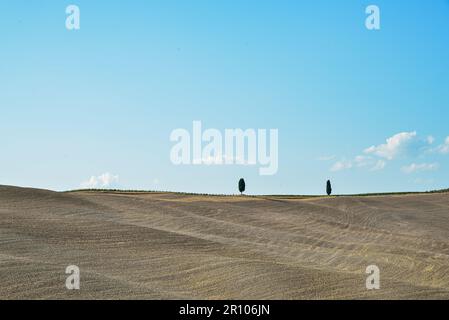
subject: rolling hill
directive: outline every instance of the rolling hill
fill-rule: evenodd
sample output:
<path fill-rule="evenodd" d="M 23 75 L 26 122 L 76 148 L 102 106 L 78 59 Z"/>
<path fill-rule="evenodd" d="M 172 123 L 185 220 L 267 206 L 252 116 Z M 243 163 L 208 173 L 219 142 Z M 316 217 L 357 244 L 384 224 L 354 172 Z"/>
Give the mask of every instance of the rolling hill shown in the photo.
<path fill-rule="evenodd" d="M 62 193 L 45 190 L 0 186 L 0 299 L 314 299 L 449 299 L 449 193 L 329 197 L 274 197 L 208 196 L 168 193 L 78 192 Z M 76 264 L 81 269 L 81 290 L 68 291 L 65 287 L 65 267 Z M 381 290 L 367 290 L 365 268 L 373 263 L 380 268 Z"/>

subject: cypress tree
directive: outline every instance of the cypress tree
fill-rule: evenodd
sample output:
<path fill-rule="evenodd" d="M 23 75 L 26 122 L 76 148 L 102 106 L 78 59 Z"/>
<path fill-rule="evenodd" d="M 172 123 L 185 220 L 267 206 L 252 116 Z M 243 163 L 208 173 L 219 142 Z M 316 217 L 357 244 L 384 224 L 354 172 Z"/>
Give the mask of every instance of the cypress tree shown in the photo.
<path fill-rule="evenodd" d="M 332 192 L 332 188 L 330 180 L 328 180 L 326 186 L 326 191 L 328 196 L 330 196 Z"/>
<path fill-rule="evenodd" d="M 242 177 L 239 181 L 238 185 L 239 191 L 242 195 L 245 190 L 245 182 L 243 178 Z"/>

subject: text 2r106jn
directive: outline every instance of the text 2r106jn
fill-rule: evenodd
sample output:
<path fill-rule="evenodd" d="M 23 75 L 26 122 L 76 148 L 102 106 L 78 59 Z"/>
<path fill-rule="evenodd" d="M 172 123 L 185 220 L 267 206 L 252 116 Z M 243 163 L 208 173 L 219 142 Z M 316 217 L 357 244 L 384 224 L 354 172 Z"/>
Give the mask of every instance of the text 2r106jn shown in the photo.
<path fill-rule="evenodd" d="M 224 305 L 223 315 L 255 315 L 253 316 L 269 315 L 270 311 L 270 306 L 268 305 Z"/>

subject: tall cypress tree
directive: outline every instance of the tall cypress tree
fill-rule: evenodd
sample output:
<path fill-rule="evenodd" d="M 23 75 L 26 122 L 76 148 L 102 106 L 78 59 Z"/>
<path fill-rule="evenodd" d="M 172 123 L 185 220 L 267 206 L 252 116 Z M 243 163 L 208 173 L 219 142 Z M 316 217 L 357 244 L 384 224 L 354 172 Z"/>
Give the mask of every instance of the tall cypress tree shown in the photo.
<path fill-rule="evenodd" d="M 240 192 L 242 195 L 245 190 L 245 182 L 243 178 L 242 177 L 239 181 L 238 186 Z"/>
<path fill-rule="evenodd" d="M 330 180 L 327 181 L 326 189 L 327 195 L 330 196 L 332 192 L 332 188 Z"/>

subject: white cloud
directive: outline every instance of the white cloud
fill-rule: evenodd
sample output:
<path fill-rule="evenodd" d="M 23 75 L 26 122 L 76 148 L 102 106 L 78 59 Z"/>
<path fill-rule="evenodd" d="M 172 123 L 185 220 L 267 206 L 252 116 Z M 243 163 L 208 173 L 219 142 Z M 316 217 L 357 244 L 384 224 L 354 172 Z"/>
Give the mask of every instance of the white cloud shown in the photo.
<path fill-rule="evenodd" d="M 374 171 L 383 170 L 389 162 L 401 156 L 422 158 L 430 153 L 434 153 L 449 154 L 449 137 L 447 137 L 444 143 L 438 146 L 433 147 L 429 146 L 435 142 L 435 138 L 430 135 L 426 137 L 418 137 L 417 132 L 414 131 L 410 132 L 402 132 L 394 135 L 386 140 L 386 144 L 374 145 L 364 150 L 364 155 L 358 155 L 352 159 L 348 160 L 344 159 L 333 164 L 330 170 L 334 172 L 354 168 L 365 168 L 370 171 Z M 430 171 L 437 170 L 440 166 L 436 163 L 413 163 L 400 169 L 404 172 L 408 174 L 421 171 Z"/>
<path fill-rule="evenodd" d="M 335 172 L 352 168 L 353 166 L 352 162 L 350 161 L 342 160 L 337 162 L 332 166 L 330 170 L 334 172 Z"/>
<path fill-rule="evenodd" d="M 433 184 L 436 181 L 433 179 L 428 179 L 416 178 L 418 179 L 414 179 L 412 182 L 416 184 L 429 185 Z"/>
<path fill-rule="evenodd" d="M 369 171 L 376 171 L 384 169 L 387 163 L 383 160 L 376 160 L 369 156 L 358 155 L 352 160 L 342 160 L 337 162 L 332 166 L 330 170 L 334 172 L 345 170 L 353 168 L 361 168 L 370 167 Z"/>
<path fill-rule="evenodd" d="M 415 130 L 414 132 L 405 132 L 399 133 L 387 139 L 385 144 L 383 144 L 376 146 L 371 146 L 363 151 L 367 154 L 373 154 L 380 157 L 385 158 L 389 160 L 393 160 L 398 155 L 405 151 L 406 148 L 416 137 L 417 134 Z"/>
<path fill-rule="evenodd" d="M 241 164 L 244 165 L 252 165 L 256 164 L 254 161 L 250 162 L 250 160 L 243 157 L 243 158 L 239 156 L 235 156 L 233 157 L 225 155 L 219 155 L 215 156 L 204 156 L 201 158 L 195 158 L 194 162 L 199 163 L 201 163 L 207 165 L 218 165 L 223 164 L 228 162 Z"/>
<path fill-rule="evenodd" d="M 375 161 L 371 158 L 373 157 L 367 156 L 359 155 L 355 157 L 354 161 L 357 167 L 365 167 L 370 165 Z"/>
<path fill-rule="evenodd" d="M 86 181 L 81 183 L 81 188 L 86 189 L 105 188 L 109 188 L 117 185 L 119 180 L 119 176 L 117 175 L 113 175 L 109 173 L 104 173 L 104 174 L 97 176 L 91 176 L 89 180 Z"/>
<path fill-rule="evenodd" d="M 382 160 L 378 160 L 374 166 L 369 170 L 372 171 L 377 171 L 382 170 L 384 169 L 386 165 L 386 161 Z"/>
<path fill-rule="evenodd" d="M 335 155 L 329 155 L 327 156 L 322 156 L 318 157 L 318 160 L 321 161 L 330 161 L 334 159 L 335 159 Z"/>
<path fill-rule="evenodd" d="M 402 171 L 407 174 L 409 174 L 422 171 L 433 171 L 438 169 L 439 167 L 440 166 L 436 163 L 430 163 L 432 164 L 426 163 L 417 164 L 415 163 L 410 164 L 410 165 L 402 167 Z"/>
<path fill-rule="evenodd" d="M 448 154 L 449 152 L 449 136 L 448 136 L 445 141 L 442 145 L 438 146 L 437 151 L 440 153 L 444 154 Z"/>

